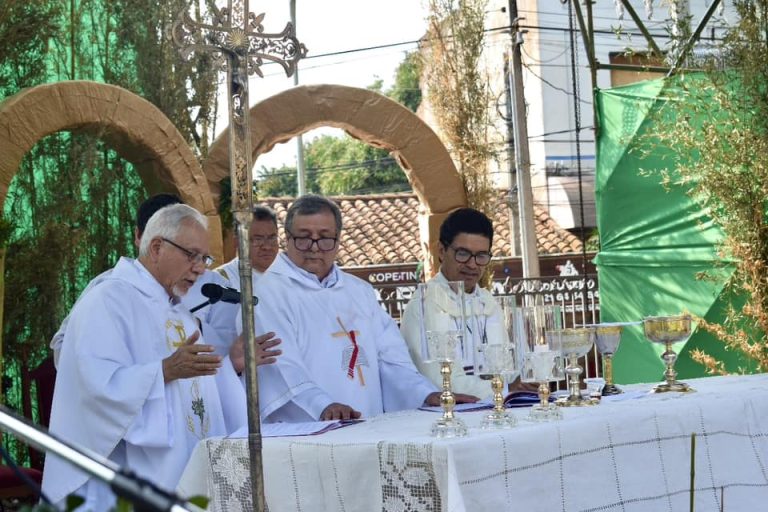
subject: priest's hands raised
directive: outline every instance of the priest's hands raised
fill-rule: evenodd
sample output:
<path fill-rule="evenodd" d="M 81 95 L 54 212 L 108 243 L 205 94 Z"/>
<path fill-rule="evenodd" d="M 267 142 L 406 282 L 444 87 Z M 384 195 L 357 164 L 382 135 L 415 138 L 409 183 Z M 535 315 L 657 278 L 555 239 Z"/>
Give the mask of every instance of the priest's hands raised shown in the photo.
<path fill-rule="evenodd" d="M 481 399 L 472 395 L 460 393 L 454 393 L 455 403 L 459 404 L 462 403 L 473 403 L 477 402 Z M 424 404 L 428 406 L 440 406 L 441 404 L 440 400 L 441 394 L 439 390 L 428 395 L 424 401 Z"/>
<path fill-rule="evenodd" d="M 273 348 L 281 343 L 281 339 L 275 337 L 275 332 L 269 332 L 255 337 L 256 344 L 255 349 L 255 357 L 257 365 L 273 364 L 282 351 Z M 239 374 L 243 372 L 245 367 L 245 337 L 242 333 L 233 343 L 229 353 L 235 371 Z"/>
<path fill-rule="evenodd" d="M 346 405 L 338 403 L 332 403 L 326 407 L 321 414 L 320 419 L 321 421 L 330 420 L 340 420 L 357 419 L 361 417 L 361 413 Z"/>
<path fill-rule="evenodd" d="M 215 375 L 218 370 L 221 366 L 222 357 L 217 355 L 213 355 L 214 347 L 210 345 L 195 345 L 201 334 L 197 331 L 183 342 L 173 354 L 162 360 L 162 367 L 165 384 L 174 381 L 172 380 L 211 375 Z"/>

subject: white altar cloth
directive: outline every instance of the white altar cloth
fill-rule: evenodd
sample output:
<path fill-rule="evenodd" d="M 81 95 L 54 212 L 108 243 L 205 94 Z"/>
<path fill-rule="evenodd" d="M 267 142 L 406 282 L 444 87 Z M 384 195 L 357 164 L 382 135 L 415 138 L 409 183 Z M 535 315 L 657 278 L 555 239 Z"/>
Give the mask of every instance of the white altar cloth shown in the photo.
<path fill-rule="evenodd" d="M 263 455 L 267 504 L 271 512 L 293 511 L 478 512 L 482 511 L 603 512 L 689 511 L 691 433 L 696 433 L 695 512 L 719 512 L 722 498 L 725 512 L 751 512 L 768 505 L 768 374 L 742 377 L 716 377 L 686 381 L 698 390 L 694 393 L 634 394 L 634 398 L 603 403 L 594 407 L 563 409 L 563 421 L 535 424 L 524 420 L 528 408 L 510 410 L 521 420 L 517 428 L 501 431 L 485 431 L 478 428 L 485 411 L 461 413 L 471 432 L 467 438 L 437 440 L 429 436 L 430 424 L 438 417 L 436 413 L 413 411 L 385 415 L 317 436 L 264 439 Z M 211 497 L 210 511 L 251 511 L 247 440 L 217 438 L 200 442 L 182 477 L 178 490 L 186 496 L 204 494 Z M 624 386 L 627 391 L 650 389 L 651 385 Z"/>

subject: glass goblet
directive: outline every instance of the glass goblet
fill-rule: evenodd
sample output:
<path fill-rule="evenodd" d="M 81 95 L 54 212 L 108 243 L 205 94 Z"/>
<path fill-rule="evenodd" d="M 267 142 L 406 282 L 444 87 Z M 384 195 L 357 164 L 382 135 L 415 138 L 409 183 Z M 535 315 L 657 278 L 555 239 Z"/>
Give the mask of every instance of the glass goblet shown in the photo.
<path fill-rule="evenodd" d="M 442 391 L 440 398 L 443 414 L 433 424 L 431 430 L 432 436 L 442 438 L 467 436 L 468 430 L 464 422 L 454 415 L 455 399 L 451 389 L 451 366 L 456 354 L 456 348 L 460 342 L 461 334 L 457 329 L 450 331 L 427 331 L 428 353 L 429 361 L 435 361 L 441 363 Z"/>
<path fill-rule="evenodd" d="M 500 429 L 514 427 L 517 423 L 516 417 L 504 409 L 504 383 L 514 379 L 518 374 L 513 345 L 509 343 L 500 343 L 498 344 L 483 344 L 480 349 L 485 361 L 483 368 L 486 373 L 482 373 L 478 376 L 484 379 L 490 380 L 494 398 L 494 409 L 482 419 L 481 428 L 486 429 Z"/>
<path fill-rule="evenodd" d="M 602 396 L 606 396 L 619 394 L 623 392 L 613 381 L 612 364 L 612 360 L 615 353 L 618 348 L 621 338 L 623 326 L 616 324 L 599 324 L 595 326 L 596 334 L 595 344 L 603 359 L 603 376 L 605 380 L 605 384 L 602 390 Z"/>
<path fill-rule="evenodd" d="M 550 332 L 549 335 L 560 338 L 562 352 L 568 363 L 565 372 L 567 376 L 569 394 L 557 400 L 557 405 L 567 407 L 593 405 L 600 403 L 596 399 L 582 397 L 581 389 L 581 381 L 580 377 L 583 371 L 577 360 L 589 352 L 594 344 L 595 334 L 595 329 L 591 327 L 569 328 Z"/>

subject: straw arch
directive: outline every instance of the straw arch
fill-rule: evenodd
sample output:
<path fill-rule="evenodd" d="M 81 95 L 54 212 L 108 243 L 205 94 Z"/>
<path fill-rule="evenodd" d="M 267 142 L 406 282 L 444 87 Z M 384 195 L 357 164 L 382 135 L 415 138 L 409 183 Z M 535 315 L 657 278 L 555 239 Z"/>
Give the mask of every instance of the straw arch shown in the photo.
<path fill-rule="evenodd" d="M 221 224 L 208 184 L 197 159 L 182 136 L 167 117 L 154 105 L 125 89 L 112 85 L 88 81 L 65 81 L 26 89 L 0 103 L 0 208 L 3 205 L 11 182 L 24 156 L 40 139 L 60 131 L 89 132 L 105 141 L 125 159 L 135 165 L 148 190 L 152 193 L 163 192 L 177 193 L 185 203 L 197 209 L 209 218 L 212 255 L 222 256 Z"/>
<path fill-rule="evenodd" d="M 459 207 L 465 206 L 467 202 L 461 179 L 448 152 L 434 132 L 416 115 L 398 103 L 378 93 L 364 89 L 335 85 L 313 85 L 293 88 L 266 99 L 252 107 L 250 111 L 252 156 L 254 163 L 258 156 L 271 150 L 275 144 L 285 142 L 300 134 L 321 126 L 329 126 L 343 129 L 352 136 L 374 146 L 389 150 L 402 167 L 420 201 L 419 224 L 423 250 L 429 249 L 428 269 L 437 269 L 436 252 L 439 225 L 450 212 Z M 215 140 L 203 165 L 204 172 L 214 193 L 219 192 L 216 183 L 228 175 L 228 130 Z"/>

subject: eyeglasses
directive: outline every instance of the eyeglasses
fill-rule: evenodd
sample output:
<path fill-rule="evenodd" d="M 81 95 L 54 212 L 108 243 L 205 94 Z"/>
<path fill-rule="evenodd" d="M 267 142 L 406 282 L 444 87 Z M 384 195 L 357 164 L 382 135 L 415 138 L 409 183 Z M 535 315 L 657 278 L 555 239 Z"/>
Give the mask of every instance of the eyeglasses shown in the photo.
<path fill-rule="evenodd" d="M 482 251 L 475 253 L 473 253 L 465 249 L 449 246 L 454 252 L 454 258 L 457 263 L 467 263 L 472 258 L 474 258 L 477 265 L 482 266 L 487 265 L 493 256 L 488 252 Z"/>
<path fill-rule="evenodd" d="M 250 238 L 249 242 L 251 246 L 256 248 L 263 247 L 269 247 L 278 245 L 278 240 L 277 235 L 271 235 L 266 237 L 262 236 L 255 236 Z"/>
<path fill-rule="evenodd" d="M 206 267 L 210 267 L 214 263 L 215 259 L 211 256 L 192 251 L 189 250 L 166 238 L 162 237 L 161 240 L 168 243 L 176 248 L 185 254 L 190 262 L 196 264 L 203 263 Z"/>
<path fill-rule="evenodd" d="M 323 237 L 315 239 L 310 237 L 297 237 L 290 233 L 287 234 L 293 239 L 293 241 L 295 248 L 300 251 L 310 251 L 312 247 L 315 243 L 319 251 L 325 252 L 332 251 L 336 246 L 338 238 Z"/>

